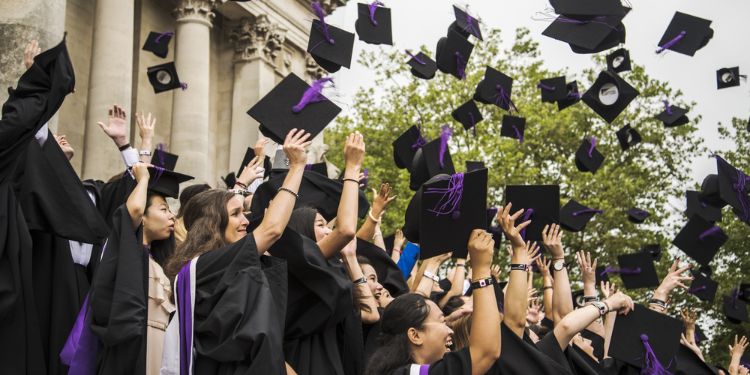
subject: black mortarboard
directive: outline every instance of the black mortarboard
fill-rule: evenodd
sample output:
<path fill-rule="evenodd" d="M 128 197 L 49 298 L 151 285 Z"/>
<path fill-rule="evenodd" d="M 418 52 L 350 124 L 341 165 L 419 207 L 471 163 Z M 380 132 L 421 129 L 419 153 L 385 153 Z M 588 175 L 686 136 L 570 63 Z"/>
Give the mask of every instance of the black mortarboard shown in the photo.
<path fill-rule="evenodd" d="M 148 168 L 150 176 L 149 185 L 149 190 L 151 190 L 164 195 L 165 197 L 178 198 L 180 189 L 179 184 L 194 179 L 194 177 L 180 173 L 165 169 L 159 171 L 155 168 Z"/>
<path fill-rule="evenodd" d="M 174 33 L 169 31 L 162 34 L 155 32 L 150 32 L 148 37 L 142 48 L 142 50 L 151 52 L 155 55 L 161 58 L 166 58 L 168 54 L 169 50 L 169 44 Z"/>
<path fill-rule="evenodd" d="M 626 124 L 625 126 L 616 132 L 616 135 L 623 151 L 628 149 L 629 147 L 634 146 L 640 143 L 642 139 L 640 135 L 636 130 L 631 128 L 630 124 Z"/>
<path fill-rule="evenodd" d="M 153 152 L 153 156 L 151 160 L 151 164 L 171 171 L 175 170 L 176 163 L 178 159 L 178 155 L 172 154 L 168 152 L 164 149 L 164 145 L 160 143 Z"/>
<path fill-rule="evenodd" d="M 717 174 L 708 174 L 704 179 L 701 186 L 701 190 L 699 193 L 699 197 L 700 201 L 712 206 L 718 209 L 721 209 L 727 205 L 727 202 L 722 199 L 720 190 L 719 175 Z"/>
<path fill-rule="evenodd" d="M 474 128 L 474 134 L 476 134 L 476 130 L 475 126 L 484 119 L 475 102 L 471 99 L 463 104 L 452 112 L 451 115 L 456 121 L 462 124 L 465 130 L 469 130 Z"/>
<path fill-rule="evenodd" d="M 678 353 L 675 359 L 677 366 L 675 374 L 708 375 L 713 375 L 714 372 L 710 365 L 689 348 L 684 345 L 680 345 L 678 349 Z M 697 328 L 693 335 L 697 337 Z M 684 327 L 681 333 L 685 333 Z M 695 339 L 697 344 L 699 339 Z"/>
<path fill-rule="evenodd" d="M 484 79 L 478 84 L 473 98 L 474 100 L 484 104 L 493 104 L 507 111 L 511 110 L 512 99 L 511 99 L 513 83 L 514 79 L 493 68 L 487 66 Z M 516 110 L 514 105 L 512 110 Z"/>
<path fill-rule="evenodd" d="M 433 79 L 437 70 L 437 63 L 428 56 L 421 52 L 420 52 L 413 56 L 410 52 L 408 52 L 412 57 L 407 63 L 411 68 L 411 72 L 415 77 L 423 79 Z"/>
<path fill-rule="evenodd" d="M 572 296 L 573 304 L 574 308 L 580 308 L 585 307 L 584 295 L 584 291 L 582 290 L 572 291 Z"/>
<path fill-rule="evenodd" d="M 322 9 L 315 9 L 315 3 L 313 3 L 313 8 L 319 19 L 312 22 L 307 50 L 318 65 L 330 73 L 337 72 L 343 66 L 350 69 L 355 38 L 354 34 L 333 26 L 327 24 L 324 19 L 325 15 Z"/>
<path fill-rule="evenodd" d="M 292 129 L 303 129 L 310 134 L 310 140 L 316 136 L 341 112 L 341 108 L 326 98 L 318 90 L 317 97 L 323 99 L 319 101 L 311 101 L 306 104 L 302 101 L 307 91 L 322 89 L 322 84 L 314 83 L 313 88 L 293 73 L 290 73 L 274 88 L 247 112 L 253 118 L 260 123 L 260 132 L 278 144 L 283 144 L 286 137 Z"/>
<path fill-rule="evenodd" d="M 748 311 L 746 302 L 738 298 L 733 299 L 732 297 L 727 296 L 723 296 L 723 310 L 728 321 L 733 324 L 740 324 L 741 322 L 750 323 L 750 319 L 748 317 Z"/>
<path fill-rule="evenodd" d="M 468 12 L 461 9 L 454 5 L 454 11 L 456 20 L 451 26 L 448 30 L 453 30 L 457 32 L 466 38 L 470 35 L 474 35 L 478 40 L 483 40 L 479 24 L 479 20 L 471 16 Z"/>
<path fill-rule="evenodd" d="M 472 172 L 476 170 L 483 169 L 485 168 L 484 162 L 480 161 L 466 161 L 465 164 L 467 173 L 468 172 Z"/>
<path fill-rule="evenodd" d="M 437 67 L 441 72 L 452 75 L 460 79 L 464 78 L 467 65 L 474 47 L 474 45 L 456 31 L 450 30 L 447 37 L 444 37 L 439 40 L 436 49 L 436 53 Z"/>
<path fill-rule="evenodd" d="M 412 168 L 410 178 L 410 188 L 415 191 L 424 183 L 432 177 L 439 174 L 445 174 L 452 175 L 456 173 L 452 160 L 449 148 L 446 145 L 443 157 L 443 166 L 440 162 L 441 146 L 441 138 L 438 138 L 426 144 L 416 152 L 412 164 Z"/>
<path fill-rule="evenodd" d="M 557 102 L 558 106 L 558 110 L 561 111 L 577 103 L 581 100 L 581 96 L 582 96 L 579 92 L 577 81 L 572 81 L 566 85 L 567 89 L 567 97 Z"/>
<path fill-rule="evenodd" d="M 661 245 L 659 244 L 649 244 L 640 249 L 641 252 L 649 253 L 652 257 L 654 261 L 661 261 L 663 255 Z"/>
<path fill-rule="evenodd" d="M 690 120 L 686 115 L 688 111 L 686 109 L 671 105 L 670 107 L 666 101 L 665 102 L 666 109 L 654 118 L 660 121 L 662 121 L 665 127 L 675 127 L 683 125 L 688 124 Z"/>
<path fill-rule="evenodd" d="M 721 209 L 714 207 L 703 202 L 702 203 L 699 197 L 701 192 L 695 191 L 687 191 L 686 194 L 687 208 L 684 214 L 690 219 L 697 215 L 710 222 L 718 222 L 722 221 L 722 213 Z"/>
<path fill-rule="evenodd" d="M 618 262 L 620 269 L 618 272 L 626 289 L 632 290 L 634 289 L 656 287 L 660 285 L 660 283 L 651 253 L 639 252 L 636 253 L 626 254 L 618 256 Z"/>
<path fill-rule="evenodd" d="M 742 299 L 747 302 L 750 302 L 750 283 L 742 283 L 739 290 L 742 294 L 741 299 Z"/>
<path fill-rule="evenodd" d="M 455 174 L 448 179 L 440 178 L 433 182 L 424 184 L 421 201 L 420 233 L 426 236 L 420 236 L 420 258 L 425 259 L 450 252 L 454 258 L 466 258 L 468 251 L 467 245 L 472 231 L 476 229 L 486 230 L 486 209 L 488 169 L 483 169 L 472 172 Z"/>
<path fill-rule="evenodd" d="M 238 170 L 237 175 L 238 177 L 250 163 L 256 155 L 253 147 L 248 147 L 247 149 L 241 165 Z M 263 165 L 264 171 L 264 178 L 269 176 L 272 170 L 272 166 L 270 157 L 267 154 L 264 159 Z M 281 151 L 283 154 L 283 150 L 278 150 Z M 285 153 L 284 156 L 286 158 Z"/>
<path fill-rule="evenodd" d="M 602 164 L 605 158 L 595 147 L 595 138 L 591 136 L 592 141 L 588 140 L 584 140 L 575 155 L 575 163 L 579 171 L 584 172 L 590 171 L 594 175 Z"/>
<path fill-rule="evenodd" d="M 525 131 L 526 118 L 507 115 L 503 115 L 501 131 L 500 135 L 502 136 L 519 140 L 520 143 L 523 143 L 524 139 L 523 135 Z"/>
<path fill-rule="evenodd" d="M 612 32 L 608 34 L 604 40 L 598 44 L 595 48 L 591 49 L 573 44 L 569 44 L 572 51 L 577 54 L 593 54 L 602 52 L 618 46 L 618 45 L 625 44 L 626 40 L 626 29 L 623 23 L 619 22 L 614 28 Z M 625 8 L 629 10 L 629 8 Z"/>
<path fill-rule="evenodd" d="M 171 62 L 160 65 L 151 67 L 148 68 L 147 73 L 150 83 L 153 87 L 156 94 L 167 91 L 173 90 L 182 87 L 177 74 L 174 62 Z"/>
<path fill-rule="evenodd" d="M 571 198 L 560 210 L 560 226 L 567 231 L 575 232 L 579 232 L 584 229 L 590 220 L 598 213 L 603 213 L 603 210 L 591 209 L 583 205 L 572 199 Z"/>
<path fill-rule="evenodd" d="M 695 333 L 696 343 L 705 342 L 705 341 L 709 341 L 709 339 L 705 334 L 700 325 L 696 324 L 695 325 Z"/>
<path fill-rule="evenodd" d="M 358 3 L 358 18 L 355 22 L 355 28 L 360 40 L 370 44 L 380 45 L 379 44 L 393 45 L 392 36 L 392 30 L 391 9 L 389 8 L 378 6 L 379 1 L 373 1 L 373 4 L 369 4 Z"/>
<path fill-rule="evenodd" d="M 395 140 L 392 144 L 395 165 L 400 169 L 407 169 L 407 171 L 411 172 L 412 161 L 419 148 L 427 142 L 422 136 L 420 129 L 416 126 L 411 126 L 410 128 Z"/>
<path fill-rule="evenodd" d="M 629 71 L 632 69 L 629 51 L 621 48 L 613 52 L 606 57 L 608 69 L 618 73 L 625 71 Z"/>
<path fill-rule="evenodd" d="M 395 234 L 390 234 L 392 235 L 386 236 L 383 239 L 384 243 L 386 252 L 390 255 L 392 251 L 395 246 Z"/>
<path fill-rule="evenodd" d="M 327 166 L 325 162 L 320 162 L 322 163 L 307 164 L 305 169 L 309 171 L 315 172 L 325 176 L 328 177 L 328 175 Z"/>
<path fill-rule="evenodd" d="M 713 302 L 720 283 L 712 280 L 709 276 L 704 275 L 698 270 L 690 270 L 694 278 L 691 283 L 689 293 L 694 295 L 701 300 L 711 302 Z"/>
<path fill-rule="evenodd" d="M 547 79 L 542 79 L 537 87 L 541 89 L 541 98 L 542 102 L 551 103 L 566 99 L 568 95 L 567 85 L 565 76 L 560 76 L 562 77 L 558 77 Z"/>
<path fill-rule="evenodd" d="M 672 242 L 677 247 L 700 264 L 705 265 L 709 264 L 724 243 L 728 240 L 728 236 L 717 226 L 699 216 L 694 216 L 677 235 Z"/>
<path fill-rule="evenodd" d="M 587 92 L 582 96 L 582 100 L 596 113 L 609 123 L 613 122 L 640 93 L 634 88 L 615 73 L 608 71 L 601 71 L 597 79 Z"/>
<path fill-rule="evenodd" d="M 637 224 L 641 224 L 651 215 L 648 211 L 640 209 L 636 207 L 634 207 L 626 211 L 628 215 L 628 220 L 633 223 Z"/>
<path fill-rule="evenodd" d="M 665 47 L 670 50 L 690 56 L 694 56 L 697 51 L 706 45 L 713 36 L 714 31 L 710 27 L 712 21 L 693 16 L 679 12 L 676 12 L 667 29 L 658 44 L 660 48 L 657 52 L 658 54 Z"/>
<path fill-rule="evenodd" d="M 404 215 L 404 223 L 402 230 L 404 236 L 408 242 L 415 243 L 420 243 L 420 233 L 421 211 L 422 193 L 425 188 L 424 185 L 438 181 L 450 179 L 451 176 L 446 174 L 440 174 L 429 179 L 426 183 L 421 185 L 416 191 L 408 205 Z"/>
<path fill-rule="evenodd" d="M 698 268 L 698 272 L 702 275 L 706 277 L 708 277 L 712 276 L 713 272 L 712 267 L 709 265 L 703 265 Z"/>
<path fill-rule="evenodd" d="M 234 172 L 230 172 L 226 177 L 221 177 L 222 180 L 228 189 L 233 189 L 235 185 L 236 179 L 235 173 Z"/>
<path fill-rule="evenodd" d="M 545 226 L 553 224 L 559 224 L 560 220 L 560 190 L 559 185 L 507 185 L 505 191 L 505 195 L 506 205 L 512 202 L 512 207 L 509 213 L 511 215 L 524 208 L 524 212 L 515 222 L 516 227 L 525 221 L 530 220 L 532 221 L 524 230 L 524 239 L 527 241 L 542 241 L 542 232 Z M 530 209 L 534 211 L 529 215 Z"/>
<path fill-rule="evenodd" d="M 749 222 L 748 217 L 750 217 L 750 208 L 745 208 L 750 206 L 750 183 L 746 183 L 747 177 L 743 172 L 729 164 L 724 159 L 717 155 L 714 155 L 717 161 L 717 165 L 719 186 L 720 198 L 733 208 L 733 212 L 745 222 Z M 736 185 L 741 183 L 744 187 L 741 191 L 735 190 Z M 743 212 L 746 218 L 742 218 Z"/>
<path fill-rule="evenodd" d="M 615 47 L 624 42 L 625 36 L 625 28 L 622 21 L 630 10 L 630 8 L 620 6 L 618 15 L 598 17 L 594 19 L 579 20 L 563 15 L 558 16 L 542 33 L 543 35 L 568 43 L 574 53 L 597 53 Z"/>
<path fill-rule="evenodd" d="M 731 68 L 724 68 L 717 70 L 717 89 L 720 89 L 738 86 L 740 85 L 740 79 L 745 77 L 740 75 L 739 71 L 739 67 L 735 67 Z"/>
<path fill-rule="evenodd" d="M 608 274 L 603 272 L 605 271 L 607 267 L 605 266 L 597 266 L 595 270 L 596 284 L 597 287 L 600 287 L 602 281 L 606 283 L 610 281 Z"/>
<path fill-rule="evenodd" d="M 550 4 L 554 9 L 555 13 L 571 16 L 616 16 L 622 14 L 622 6 L 620 0 L 550 0 Z"/>
<path fill-rule="evenodd" d="M 618 315 L 612 333 L 608 355 L 640 369 L 645 368 L 648 360 L 647 352 L 652 351 L 660 365 L 666 369 L 672 363 L 671 372 L 677 367 L 673 359 L 677 354 L 679 348 L 683 322 L 664 314 L 651 310 L 644 306 L 636 304 L 634 311 L 630 311 L 627 315 Z M 645 339 L 648 343 L 648 349 L 644 343 Z M 655 370 L 650 373 L 657 373 Z"/>

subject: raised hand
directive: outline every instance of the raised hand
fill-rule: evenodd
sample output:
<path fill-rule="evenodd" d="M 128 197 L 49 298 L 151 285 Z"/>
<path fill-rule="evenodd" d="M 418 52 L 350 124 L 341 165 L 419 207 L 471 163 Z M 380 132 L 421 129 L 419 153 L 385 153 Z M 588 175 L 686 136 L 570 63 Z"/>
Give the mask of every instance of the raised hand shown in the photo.
<path fill-rule="evenodd" d="M 534 260 L 536 263 L 541 275 L 543 279 L 548 277 L 551 279 L 552 277 L 550 273 L 549 268 L 551 264 L 551 259 L 549 260 L 545 257 L 541 255 L 538 255 Z"/>
<path fill-rule="evenodd" d="M 512 249 L 511 260 L 512 264 L 530 264 L 535 257 L 539 247 L 535 241 L 534 243 L 527 241 L 523 248 L 517 249 Z"/>
<path fill-rule="evenodd" d="M 131 170 L 131 173 L 135 179 L 137 183 L 144 181 L 149 181 L 150 175 L 148 169 L 150 167 L 154 167 L 150 164 L 144 163 L 138 163 L 134 164 Z"/>
<path fill-rule="evenodd" d="M 135 114 L 139 131 L 139 135 L 144 145 L 146 144 L 150 147 L 152 141 L 154 137 L 154 131 L 156 120 L 154 116 L 152 120 L 152 114 L 150 113 L 146 116 L 144 116 L 144 112 L 141 111 L 140 117 L 137 112 Z"/>
<path fill-rule="evenodd" d="M 254 148 L 254 152 L 257 157 L 261 160 L 265 160 L 265 147 L 269 140 L 268 138 L 263 138 L 259 140 L 255 144 Z"/>
<path fill-rule="evenodd" d="M 259 177 L 260 172 L 256 172 L 257 168 L 262 167 L 263 163 L 263 159 L 256 157 L 252 159 L 237 179 L 237 182 L 244 184 L 245 186 L 249 186 L 255 179 Z"/>
<path fill-rule="evenodd" d="M 536 299 L 537 290 L 535 288 L 531 288 L 531 287 L 527 289 L 527 303 Z"/>
<path fill-rule="evenodd" d="M 468 245 L 468 249 L 472 264 L 472 266 L 478 270 L 478 272 L 486 270 L 489 271 L 492 262 L 494 242 L 492 235 L 481 229 L 476 229 L 471 233 Z"/>
<path fill-rule="evenodd" d="M 540 311 L 542 306 L 538 302 L 536 298 L 530 301 L 530 305 L 527 309 L 526 320 L 529 324 L 538 324 L 541 320 L 541 315 Z"/>
<path fill-rule="evenodd" d="M 499 265 L 493 265 L 491 268 L 491 273 L 494 278 L 499 282 L 500 282 L 500 280 L 501 270 Z"/>
<path fill-rule="evenodd" d="M 543 243 L 552 256 L 552 259 L 559 259 L 564 257 L 564 252 L 562 246 L 561 238 L 563 233 L 559 225 L 555 224 L 550 225 L 552 226 L 546 225 L 542 232 L 543 238 Z"/>
<path fill-rule="evenodd" d="M 307 160 L 306 158 L 305 147 L 309 146 L 312 142 L 306 140 L 311 136 L 303 130 L 298 130 L 295 128 L 290 131 L 286 137 L 283 145 L 283 149 L 290 163 L 290 170 L 292 166 L 304 168 Z"/>
<path fill-rule="evenodd" d="M 615 294 L 616 290 L 616 286 L 613 282 L 611 285 L 609 281 L 605 282 L 601 280 L 601 291 L 605 298 L 605 299 Z"/>
<path fill-rule="evenodd" d="M 695 344 L 694 340 L 690 340 L 686 337 L 685 333 L 682 333 L 681 336 L 680 343 L 685 346 L 687 347 L 695 353 L 699 358 L 705 362 L 705 360 L 700 349 L 696 343 Z"/>
<path fill-rule="evenodd" d="M 115 104 L 108 112 L 108 124 L 106 125 L 101 122 L 97 122 L 97 123 L 107 135 L 114 141 L 118 148 L 127 144 L 127 116 L 125 111 L 120 107 Z"/>
<path fill-rule="evenodd" d="M 431 259 L 439 265 L 441 265 L 451 258 L 452 253 L 451 252 L 443 254 L 439 255 L 438 255 L 432 258 Z"/>
<path fill-rule="evenodd" d="M 358 175 L 364 161 L 365 147 L 363 137 L 358 131 L 346 137 L 344 153 L 346 168 L 357 172 Z"/>
<path fill-rule="evenodd" d="M 515 221 L 524 212 L 523 208 L 511 216 L 509 213 L 512 207 L 512 203 L 510 203 L 505 207 L 500 206 L 496 218 L 514 248 L 524 248 L 524 241 L 520 234 L 520 231 L 531 223 L 530 220 L 522 223 L 515 227 Z"/>
<path fill-rule="evenodd" d="M 402 231 L 399 228 L 396 232 L 394 240 L 394 248 L 400 250 L 401 250 L 405 241 L 405 238 Z"/>
<path fill-rule="evenodd" d="M 697 312 L 691 310 L 686 307 L 683 309 L 679 310 L 681 315 L 683 319 L 684 324 L 689 328 L 689 326 L 690 326 L 694 327 L 697 319 Z"/>
<path fill-rule="evenodd" d="M 41 53 L 41 48 L 36 40 L 32 40 L 26 47 L 23 56 L 24 63 L 27 70 L 33 65 L 34 61 L 34 57 Z"/>
<path fill-rule="evenodd" d="M 588 287 L 593 291 L 595 291 L 596 283 L 596 276 L 595 271 L 597 264 L 596 258 L 592 266 L 591 260 L 590 253 L 584 253 L 582 250 L 576 253 L 576 258 L 581 269 L 581 273 L 584 285 L 584 290 Z M 588 294 L 588 290 L 584 292 Z"/>
<path fill-rule="evenodd" d="M 627 315 L 629 311 L 634 310 L 634 304 L 631 298 L 620 291 L 607 298 L 604 302 L 609 306 L 610 311 L 617 311 L 619 315 Z"/>
<path fill-rule="evenodd" d="M 392 189 L 387 182 L 381 185 L 379 193 L 373 188 L 372 190 L 374 195 L 372 208 L 372 212 L 377 215 L 383 213 L 388 204 L 392 201 L 397 198 L 397 194 L 391 197 Z"/>
<path fill-rule="evenodd" d="M 678 286 L 689 291 L 689 287 L 681 283 L 681 281 L 691 280 L 695 278 L 691 277 L 681 277 L 680 275 L 692 267 L 690 264 L 677 270 L 677 268 L 680 258 L 677 258 L 671 267 L 669 272 L 655 292 L 653 298 L 665 301 L 671 292 Z"/>

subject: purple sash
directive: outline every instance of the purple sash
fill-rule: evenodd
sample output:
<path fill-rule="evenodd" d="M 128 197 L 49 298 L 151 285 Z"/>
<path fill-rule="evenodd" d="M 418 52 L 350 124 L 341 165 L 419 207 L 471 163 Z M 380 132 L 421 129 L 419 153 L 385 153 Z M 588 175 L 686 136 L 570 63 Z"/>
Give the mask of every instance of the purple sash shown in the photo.
<path fill-rule="evenodd" d="M 191 276 L 190 272 L 191 260 L 181 269 L 178 275 L 176 287 L 177 301 L 179 310 L 180 354 L 180 375 L 189 375 L 190 371 L 192 355 L 192 319 L 193 317 L 191 303 Z"/>

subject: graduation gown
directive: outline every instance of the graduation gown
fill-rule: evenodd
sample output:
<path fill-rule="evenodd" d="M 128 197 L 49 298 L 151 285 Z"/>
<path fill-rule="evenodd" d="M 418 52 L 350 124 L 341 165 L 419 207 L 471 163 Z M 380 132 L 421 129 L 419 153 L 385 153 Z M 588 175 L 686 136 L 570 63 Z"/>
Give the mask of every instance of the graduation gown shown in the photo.
<path fill-rule="evenodd" d="M 714 370 L 691 350 L 687 347 L 681 344 L 679 348 L 676 361 L 677 365 L 675 375 L 713 375 L 715 374 Z"/>
<path fill-rule="evenodd" d="M 596 333 L 585 328 L 581 333 L 582 337 L 583 337 L 592 341 L 591 345 L 594 349 L 594 356 L 598 359 L 601 364 L 604 358 L 604 349 L 605 341 L 603 337 Z"/>
<path fill-rule="evenodd" d="M 392 375 L 409 375 L 414 374 L 427 375 L 472 375 L 472 367 L 469 346 L 458 351 L 445 354 L 442 359 L 430 365 L 408 365 L 400 368 L 393 372 Z"/>
<path fill-rule="evenodd" d="M 486 374 L 491 375 L 514 375 L 545 374 L 549 375 L 558 374 L 568 375 L 573 374 L 567 365 L 567 361 L 558 346 L 559 356 L 555 355 L 554 358 L 550 358 L 534 345 L 519 337 L 509 328 L 503 323 L 501 323 L 501 331 L 502 349 L 500 357 Z M 545 339 L 539 342 L 540 344 L 549 337 L 557 345 L 559 345 L 551 332 Z"/>
<path fill-rule="evenodd" d="M 375 351 L 379 347 L 378 338 L 381 332 L 380 325 L 381 327 L 381 320 L 373 324 L 363 324 L 362 326 L 364 341 L 364 361 L 365 365 L 369 362 L 370 358 Z M 378 311 L 382 319 L 382 317 L 385 309 L 381 307 L 378 307 Z"/>

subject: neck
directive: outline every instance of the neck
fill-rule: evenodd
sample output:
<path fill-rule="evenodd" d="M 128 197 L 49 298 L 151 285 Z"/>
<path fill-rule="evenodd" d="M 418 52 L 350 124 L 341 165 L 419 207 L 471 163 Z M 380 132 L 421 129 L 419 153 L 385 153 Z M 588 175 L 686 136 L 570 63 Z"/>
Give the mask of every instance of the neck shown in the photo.
<path fill-rule="evenodd" d="M 152 242 L 152 240 L 148 238 L 147 232 L 146 234 L 144 230 L 143 239 L 143 245 L 148 246 L 150 249 Z"/>
<path fill-rule="evenodd" d="M 414 350 L 417 349 L 413 347 L 412 350 L 412 360 L 413 358 L 415 364 L 420 365 L 430 365 L 433 363 L 429 359 L 422 355 L 419 350 Z"/>

